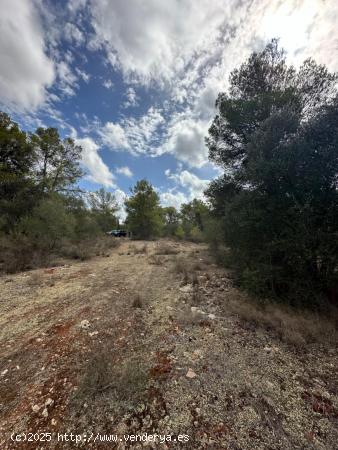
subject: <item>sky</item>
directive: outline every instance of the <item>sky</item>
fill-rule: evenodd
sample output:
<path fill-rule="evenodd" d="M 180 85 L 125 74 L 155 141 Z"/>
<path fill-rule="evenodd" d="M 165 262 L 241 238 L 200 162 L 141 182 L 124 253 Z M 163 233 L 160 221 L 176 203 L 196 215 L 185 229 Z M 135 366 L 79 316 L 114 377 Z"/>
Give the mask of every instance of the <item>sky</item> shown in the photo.
<path fill-rule="evenodd" d="M 56 126 L 63 137 L 70 136 L 83 148 L 81 165 L 86 173 L 80 182 L 81 188 L 92 191 L 103 187 L 115 194 L 120 205 L 138 179 L 146 178 L 154 185 L 163 206 L 178 206 L 195 198 L 203 198 L 203 192 L 210 180 L 218 176 L 220 170 L 209 162 L 205 139 L 211 122 L 216 113 L 215 103 L 218 93 L 227 90 L 229 73 L 246 59 L 252 51 L 259 51 L 273 38 L 279 38 L 289 61 L 297 66 L 308 56 L 338 72 L 338 0 L 36 0 L 0 0 L 0 109 L 7 112 L 23 129 L 31 131 L 40 126 Z"/>

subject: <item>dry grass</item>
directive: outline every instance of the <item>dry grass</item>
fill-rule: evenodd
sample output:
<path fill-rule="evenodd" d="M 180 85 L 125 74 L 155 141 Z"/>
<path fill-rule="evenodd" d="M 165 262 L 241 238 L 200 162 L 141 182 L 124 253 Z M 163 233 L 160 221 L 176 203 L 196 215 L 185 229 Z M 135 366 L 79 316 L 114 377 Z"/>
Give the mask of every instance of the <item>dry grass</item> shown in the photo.
<path fill-rule="evenodd" d="M 160 255 L 150 255 L 149 259 L 148 257 L 149 264 L 158 265 L 163 265 L 164 261 L 165 262 L 164 258 Z"/>
<path fill-rule="evenodd" d="M 95 256 L 110 256 L 110 250 L 117 248 L 120 244 L 120 241 L 109 236 L 101 236 L 95 239 L 80 241 L 76 243 L 66 242 L 62 245 L 61 252 L 62 256 L 83 261 L 87 260 Z"/>
<path fill-rule="evenodd" d="M 173 267 L 173 271 L 178 274 L 183 274 L 187 269 L 187 262 L 184 258 L 180 257 L 176 257 L 174 261 Z"/>
<path fill-rule="evenodd" d="M 36 248 L 30 240 L 25 235 L 16 235 L 18 236 L 6 237 L 2 237 L 0 240 L 0 271 L 7 273 L 15 273 L 20 271 L 32 269 L 50 264 L 51 255 L 43 249 Z"/>
<path fill-rule="evenodd" d="M 147 254 L 148 252 L 148 248 L 146 244 L 139 246 L 135 244 L 130 244 L 129 247 L 129 252 L 135 255 L 138 254 Z"/>
<path fill-rule="evenodd" d="M 196 263 L 192 263 L 187 259 L 182 258 L 184 257 L 177 257 L 174 262 L 173 268 L 173 272 L 181 276 L 182 280 L 182 285 L 188 284 L 190 283 L 194 286 L 198 286 L 199 280 L 196 271 L 201 270 L 201 266 Z"/>
<path fill-rule="evenodd" d="M 143 399 L 146 393 L 148 379 L 147 372 L 141 361 L 135 359 L 131 359 L 120 362 L 114 361 L 113 354 L 107 347 L 95 350 L 84 369 L 73 401 L 78 408 L 86 402 L 92 402 L 99 397 L 105 396 L 110 406 L 117 413 L 123 413 L 137 406 L 139 402 Z"/>
<path fill-rule="evenodd" d="M 281 305 L 272 303 L 265 305 L 260 305 L 246 295 L 233 290 L 227 301 L 224 305 L 227 311 L 231 311 L 237 315 L 248 327 L 261 328 L 270 331 L 283 341 L 299 348 L 303 347 L 308 344 L 317 343 L 328 343 L 333 344 L 338 342 L 338 324 L 331 318 L 320 315 L 304 310 L 300 311 Z M 331 317 L 338 317 L 336 310 Z"/>
<path fill-rule="evenodd" d="M 85 261 L 95 256 L 110 256 L 110 250 L 119 246 L 120 242 L 107 236 L 101 236 L 88 240 L 88 239 L 77 242 L 73 242 L 66 240 L 58 242 L 53 250 L 45 248 L 38 248 L 24 236 L 20 236 L 6 240 L 2 239 L 0 242 L 0 271 L 11 273 L 43 267 L 46 267 L 54 263 L 60 257 Z"/>
<path fill-rule="evenodd" d="M 135 294 L 135 295 L 132 302 L 132 307 L 135 308 L 142 308 L 144 304 L 144 302 L 140 294 Z"/>
<path fill-rule="evenodd" d="M 183 309 L 178 311 L 176 317 L 176 321 L 179 326 L 183 328 L 185 327 L 189 327 L 199 325 L 206 325 L 208 321 L 207 317 L 203 314 L 200 312 L 195 310 L 191 310 L 191 308 L 187 306 Z"/>
<path fill-rule="evenodd" d="M 172 244 L 165 242 L 159 242 L 156 247 L 155 252 L 156 255 L 175 255 L 179 253 L 179 250 L 172 245 Z"/>

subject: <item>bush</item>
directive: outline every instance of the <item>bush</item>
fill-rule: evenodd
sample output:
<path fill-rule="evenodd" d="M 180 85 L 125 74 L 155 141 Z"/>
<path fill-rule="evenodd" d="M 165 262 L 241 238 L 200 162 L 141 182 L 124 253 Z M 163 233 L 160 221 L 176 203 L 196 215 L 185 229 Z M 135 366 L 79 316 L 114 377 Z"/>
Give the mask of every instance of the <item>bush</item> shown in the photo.
<path fill-rule="evenodd" d="M 155 253 L 155 254 L 160 255 L 175 255 L 179 253 L 179 250 L 176 248 L 171 244 L 167 242 L 161 242 L 156 246 Z"/>
<path fill-rule="evenodd" d="M 108 348 L 104 347 L 103 349 L 96 349 L 91 356 L 81 376 L 78 389 L 75 395 L 74 402 L 82 404 L 86 401 L 93 401 L 96 397 L 104 395 L 108 397 L 110 405 L 112 406 L 116 413 L 123 413 L 136 407 L 141 400 L 145 397 L 148 379 L 146 370 L 141 362 L 133 359 L 121 362 L 114 361 L 114 356 Z"/>
<path fill-rule="evenodd" d="M 184 238 L 185 234 L 182 226 L 180 225 L 179 225 L 176 230 L 174 234 L 175 237 L 181 240 Z"/>

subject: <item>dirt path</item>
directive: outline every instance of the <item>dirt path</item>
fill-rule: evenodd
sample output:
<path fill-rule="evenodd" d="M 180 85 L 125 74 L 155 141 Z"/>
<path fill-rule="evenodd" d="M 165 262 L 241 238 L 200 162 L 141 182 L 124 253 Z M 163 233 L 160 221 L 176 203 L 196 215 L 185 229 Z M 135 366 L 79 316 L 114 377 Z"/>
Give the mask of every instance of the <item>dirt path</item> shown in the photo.
<path fill-rule="evenodd" d="M 113 250 L 109 256 L 49 269 L 43 269 L 0 278 L 0 449 L 93 448 L 144 448 L 144 443 L 130 441 L 146 435 L 160 434 L 156 442 L 147 442 L 148 448 L 223 449 L 336 449 L 338 440 L 338 419 L 337 348 L 314 345 L 304 351 L 296 351 L 266 332 L 247 327 L 223 305 L 236 293 L 226 273 L 212 265 L 203 246 L 186 243 L 164 243 L 125 242 L 117 249 Z M 117 442 L 102 442 L 109 435 L 119 438 Z M 81 435 L 77 443 L 70 438 L 70 433 Z M 12 433 L 19 438 L 21 442 L 11 440 Z"/>

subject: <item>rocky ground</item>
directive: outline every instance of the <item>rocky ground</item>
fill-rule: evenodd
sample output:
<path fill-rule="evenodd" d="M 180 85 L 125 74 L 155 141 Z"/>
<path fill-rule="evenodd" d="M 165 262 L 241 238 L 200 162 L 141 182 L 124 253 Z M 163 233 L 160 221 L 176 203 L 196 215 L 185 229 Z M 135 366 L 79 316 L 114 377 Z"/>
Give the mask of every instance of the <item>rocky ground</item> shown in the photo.
<path fill-rule="evenodd" d="M 228 274 L 212 264 L 204 247 L 198 244 L 167 242 L 125 242 L 105 257 L 0 277 L 0 449 L 126 448 L 243 449 L 338 449 L 338 352 L 334 345 L 316 343 L 300 348 L 281 341 L 274 332 L 247 325 L 227 306 L 238 295 Z M 133 442 L 131 436 L 147 435 L 161 434 L 161 442 Z M 76 443 L 70 434 L 78 435 Z"/>

